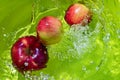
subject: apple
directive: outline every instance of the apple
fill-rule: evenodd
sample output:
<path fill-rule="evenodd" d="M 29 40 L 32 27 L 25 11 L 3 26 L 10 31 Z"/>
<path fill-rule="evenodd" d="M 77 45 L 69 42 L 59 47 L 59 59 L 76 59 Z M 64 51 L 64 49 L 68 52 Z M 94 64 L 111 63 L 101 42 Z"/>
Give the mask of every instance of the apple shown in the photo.
<path fill-rule="evenodd" d="M 37 35 L 40 41 L 45 45 L 49 45 L 54 44 L 60 41 L 61 39 L 61 38 L 63 31 L 62 25 L 61 21 L 57 18 L 52 16 L 46 16 L 44 17 L 40 20 L 36 29 L 37 33 Z"/>
<path fill-rule="evenodd" d="M 66 11 L 65 16 L 66 17 L 64 17 L 66 22 L 70 25 L 77 24 L 81 24 L 83 26 L 87 24 L 91 21 L 91 13 L 89 9 L 84 5 L 79 3 L 74 3 L 76 4 L 73 4 L 70 6 L 69 7 Z"/>
<path fill-rule="evenodd" d="M 22 71 L 27 71 L 38 70 L 46 67 L 46 64 L 48 60 L 48 55 L 46 47 L 42 44 L 40 42 L 35 36 L 24 36 L 26 37 L 22 37 L 17 40 L 13 45 L 11 49 L 11 53 L 12 63 L 15 68 L 19 71 L 24 72 Z"/>

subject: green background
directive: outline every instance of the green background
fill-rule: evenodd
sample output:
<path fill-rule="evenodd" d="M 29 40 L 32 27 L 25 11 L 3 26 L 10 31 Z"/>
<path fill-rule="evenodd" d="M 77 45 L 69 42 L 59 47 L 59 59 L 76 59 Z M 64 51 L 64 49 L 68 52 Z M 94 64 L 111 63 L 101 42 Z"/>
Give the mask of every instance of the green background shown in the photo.
<path fill-rule="evenodd" d="M 45 80 L 43 79 L 52 80 L 120 80 L 120 0 L 26 0 L 22 1 L 16 0 L 9 1 L 11 0 L 0 0 L 0 80 L 32 80 Z M 37 71 L 30 73 L 29 72 L 25 74 L 25 77 L 15 70 L 12 64 L 10 53 L 10 50 L 12 45 L 19 37 L 27 35 L 36 35 L 35 30 L 36 26 L 38 22 L 42 17 L 46 16 L 49 15 L 57 17 L 62 21 L 64 30 L 64 34 L 62 40 L 58 43 L 54 45 L 48 46 L 47 46 L 49 54 L 49 61 L 47 64 L 47 68 Z M 72 28 L 64 21 L 64 17 L 65 11 L 71 3 L 75 3 L 77 2 L 82 3 L 89 7 L 93 14 L 92 21 L 87 27 L 90 29 L 86 30 L 81 30 Z"/>

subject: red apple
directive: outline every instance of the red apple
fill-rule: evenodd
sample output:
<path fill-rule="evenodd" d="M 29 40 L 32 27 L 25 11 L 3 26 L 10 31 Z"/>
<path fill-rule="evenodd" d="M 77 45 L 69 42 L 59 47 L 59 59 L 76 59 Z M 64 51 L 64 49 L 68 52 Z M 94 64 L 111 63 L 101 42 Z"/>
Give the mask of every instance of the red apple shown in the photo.
<path fill-rule="evenodd" d="M 66 21 L 69 25 L 78 24 L 80 24 L 84 26 L 85 25 L 89 23 L 91 19 L 91 15 L 90 11 L 85 5 L 77 3 L 73 4 L 67 9 L 67 10 L 65 14 L 65 17 L 64 17 Z"/>
<path fill-rule="evenodd" d="M 45 45 L 55 44 L 56 43 L 60 41 L 62 33 L 62 25 L 61 21 L 57 18 L 52 16 L 45 16 L 47 17 L 43 17 L 39 22 L 37 28 L 37 35 L 40 41 Z"/>
<path fill-rule="evenodd" d="M 23 71 L 27 71 L 38 70 L 43 68 L 46 67 L 46 64 L 48 60 L 48 55 L 46 47 L 41 44 L 35 36 L 24 36 L 26 37 L 19 38 L 14 44 L 11 49 L 11 54 L 13 65 L 16 69 L 22 72 Z"/>

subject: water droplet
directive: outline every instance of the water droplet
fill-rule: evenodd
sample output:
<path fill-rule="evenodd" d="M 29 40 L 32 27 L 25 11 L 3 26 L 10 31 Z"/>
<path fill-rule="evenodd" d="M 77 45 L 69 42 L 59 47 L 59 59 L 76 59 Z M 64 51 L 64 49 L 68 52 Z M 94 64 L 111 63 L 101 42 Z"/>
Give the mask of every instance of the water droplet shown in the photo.
<path fill-rule="evenodd" d="M 85 66 L 83 66 L 82 69 L 84 71 L 86 71 L 87 70 Z"/>
<path fill-rule="evenodd" d="M 118 30 L 116 31 L 118 35 L 118 39 L 120 39 L 120 30 Z"/>
<path fill-rule="evenodd" d="M 27 66 L 28 66 L 28 62 L 25 62 L 24 65 Z"/>
<path fill-rule="evenodd" d="M 93 64 L 95 62 L 91 61 L 90 60 L 90 64 Z"/>
<path fill-rule="evenodd" d="M 26 79 L 30 79 L 31 78 L 30 73 L 32 72 L 27 71 L 29 72 L 23 72 L 25 76 Z"/>
<path fill-rule="evenodd" d="M 118 37 L 120 40 L 120 35 Z"/>
<path fill-rule="evenodd" d="M 107 52 L 102 53 L 105 55 L 106 53 Z"/>
<path fill-rule="evenodd" d="M 9 63 L 6 63 L 6 64 L 9 68 L 10 69 L 12 74 L 15 74 L 16 73 L 16 69 L 14 69 L 13 65 Z"/>
<path fill-rule="evenodd" d="M 91 9 L 95 12 L 99 11 L 98 10 L 94 8 L 95 9 Z"/>
<path fill-rule="evenodd" d="M 110 33 L 108 33 L 104 36 L 103 41 L 108 42 L 110 38 Z"/>
<path fill-rule="evenodd" d="M 2 35 L 5 37 L 8 35 L 4 34 Z"/>
<path fill-rule="evenodd" d="M 40 80 L 47 80 L 51 77 L 47 74 L 44 74 L 42 71 L 40 74 Z"/>
<path fill-rule="evenodd" d="M 98 65 L 96 68 L 97 72 L 99 69 Z"/>

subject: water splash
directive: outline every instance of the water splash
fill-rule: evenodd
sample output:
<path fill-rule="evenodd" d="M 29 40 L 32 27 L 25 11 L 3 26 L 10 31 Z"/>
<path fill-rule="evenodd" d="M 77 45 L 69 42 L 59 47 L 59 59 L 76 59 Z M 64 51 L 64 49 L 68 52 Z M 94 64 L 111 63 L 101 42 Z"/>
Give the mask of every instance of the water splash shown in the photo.
<path fill-rule="evenodd" d="M 39 75 L 35 75 L 28 71 L 29 72 L 25 72 L 25 76 L 26 80 L 29 80 L 27 79 L 32 80 L 55 80 L 54 77 L 49 75 L 50 74 L 45 74 L 42 72 L 39 73 Z"/>
<path fill-rule="evenodd" d="M 77 25 L 73 25 L 71 29 L 65 33 L 61 42 L 57 44 L 50 47 L 49 49 L 49 53 L 51 53 L 56 57 L 58 57 L 58 59 L 63 61 L 66 60 L 70 61 L 72 59 L 70 58 L 75 59 L 80 59 L 81 55 L 87 52 L 89 52 L 89 54 L 92 50 L 90 51 L 89 49 L 93 47 L 92 42 L 94 41 L 94 37 L 93 39 L 90 39 L 90 38 L 92 34 L 93 33 L 89 33 L 88 28 L 89 30 L 89 26 L 83 26 Z M 54 50 L 54 52 L 51 52 L 51 50 Z M 57 46 L 57 50 L 56 48 Z"/>
<path fill-rule="evenodd" d="M 104 43 L 105 42 L 109 42 L 110 38 L 110 33 L 106 33 L 106 34 L 103 38 Z"/>

